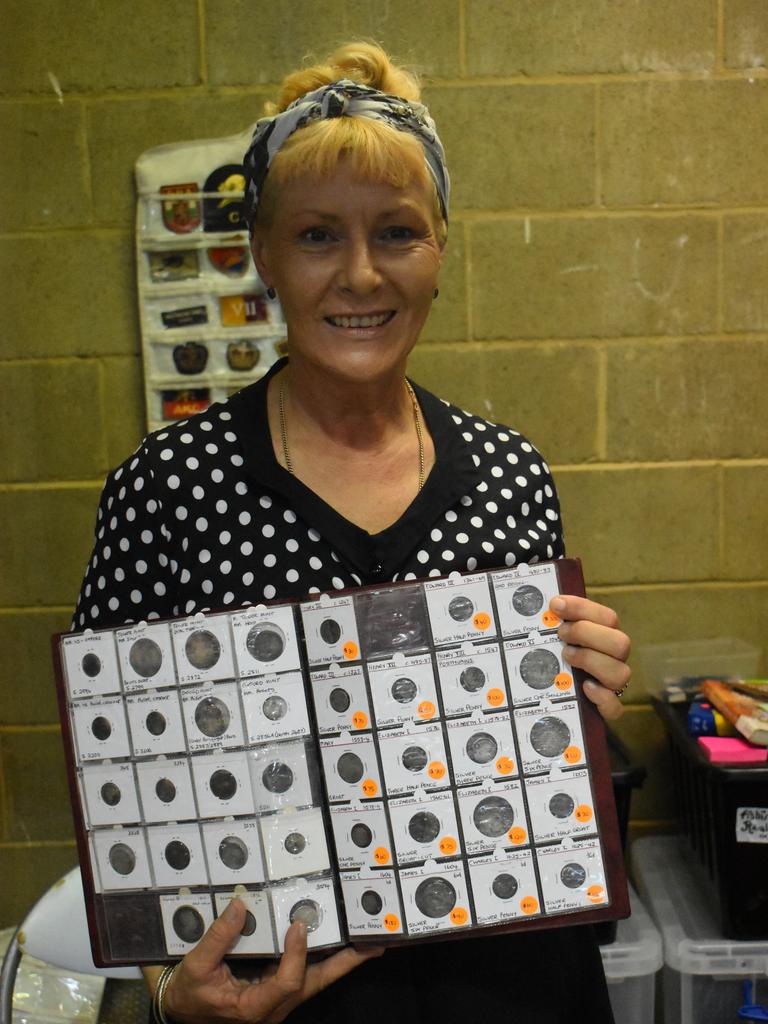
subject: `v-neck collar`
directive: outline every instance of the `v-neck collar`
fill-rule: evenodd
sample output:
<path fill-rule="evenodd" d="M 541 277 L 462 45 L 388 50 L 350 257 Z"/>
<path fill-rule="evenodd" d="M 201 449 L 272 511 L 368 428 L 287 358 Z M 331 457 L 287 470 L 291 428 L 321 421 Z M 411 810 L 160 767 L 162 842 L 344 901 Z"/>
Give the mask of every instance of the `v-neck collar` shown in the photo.
<path fill-rule="evenodd" d="M 391 579 L 434 521 L 470 491 L 480 478 L 469 447 L 452 417 L 450 407 L 431 393 L 411 382 L 435 446 L 435 463 L 422 489 L 397 521 L 379 533 L 371 534 L 344 517 L 300 480 L 280 465 L 275 456 L 267 413 L 267 390 L 269 382 L 288 362 L 286 357 L 274 364 L 262 379 L 233 396 L 227 404 L 234 418 L 243 447 L 244 471 L 251 480 L 282 496 L 310 527 L 314 527 L 333 547 L 344 563 L 366 583 Z"/>

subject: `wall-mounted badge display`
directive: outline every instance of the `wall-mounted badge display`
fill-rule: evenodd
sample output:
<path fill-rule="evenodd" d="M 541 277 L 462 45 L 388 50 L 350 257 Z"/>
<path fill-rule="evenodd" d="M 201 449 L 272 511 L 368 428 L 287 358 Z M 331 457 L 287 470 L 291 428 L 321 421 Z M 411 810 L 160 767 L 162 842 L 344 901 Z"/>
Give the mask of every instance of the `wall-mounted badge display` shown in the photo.
<path fill-rule="evenodd" d="M 159 758 L 157 760 L 140 762 L 135 766 L 144 814 L 144 820 L 149 823 L 156 822 L 181 821 L 193 819 L 198 816 L 188 758 L 169 759 Z"/>
<path fill-rule="evenodd" d="M 173 361 L 176 369 L 180 374 L 191 375 L 204 372 L 208 359 L 208 348 L 201 343 L 189 341 L 176 345 L 173 349 Z"/>
<path fill-rule="evenodd" d="M 186 895 L 166 894 L 160 896 L 160 906 L 165 937 L 167 954 L 171 956 L 183 956 L 196 946 L 214 920 L 211 898 L 208 893 L 190 893 Z"/>
<path fill-rule="evenodd" d="M 64 638 L 62 642 L 62 647 L 68 693 L 71 698 L 90 697 L 120 692 L 120 679 L 113 635 L 104 632 L 96 633 L 89 630 L 85 633 Z"/>
<path fill-rule="evenodd" d="M 218 193 L 218 197 L 207 196 L 203 201 L 204 231 L 209 232 L 224 232 L 245 229 L 246 226 L 242 216 L 243 198 L 242 194 L 246 188 L 242 165 L 231 163 L 216 168 L 206 179 L 202 190 L 206 193 Z"/>
<path fill-rule="evenodd" d="M 479 717 L 472 720 L 457 719 L 446 722 L 455 781 L 457 785 L 476 783 L 486 780 L 506 779 L 518 775 L 518 769 L 513 736 L 508 715 L 504 713 Z"/>
<path fill-rule="evenodd" d="M 587 769 L 559 773 L 558 777 L 551 780 L 546 776 L 531 778 L 527 784 L 528 802 L 533 832 L 537 841 L 544 842 L 592 834 L 597 828 L 594 807 L 594 802 Z"/>
<path fill-rule="evenodd" d="M 579 767 L 584 764 L 585 753 L 578 708 L 575 702 L 553 704 L 552 708 L 528 707 L 514 711 L 523 772 L 532 774 L 555 768 Z"/>
<path fill-rule="evenodd" d="M 277 675 L 244 679 L 241 684 L 247 738 L 249 743 L 262 743 L 285 739 L 291 739 L 308 735 L 310 730 L 303 679 L 299 672 L 290 672 Z"/>
<path fill-rule="evenodd" d="M 284 951 L 285 936 L 291 924 L 297 921 L 303 922 L 307 930 L 307 944 L 309 948 L 319 947 L 340 941 L 340 932 L 334 887 L 331 879 L 320 879 L 304 879 L 271 888 L 271 894 L 279 951 Z"/>
<path fill-rule="evenodd" d="M 230 953 L 248 955 L 274 955 L 277 951 L 273 931 L 269 897 L 267 891 L 257 891 L 245 890 L 240 886 L 235 890 L 227 892 L 216 892 L 215 897 L 217 916 L 221 915 L 235 896 L 244 904 L 246 911 L 245 923 L 237 940 L 231 948 Z"/>
<path fill-rule="evenodd" d="M 341 881 L 348 928 L 351 935 L 397 935 L 403 932 L 403 915 L 393 871 L 379 871 L 374 873 L 345 873 L 341 875 Z"/>
<path fill-rule="evenodd" d="M 446 716 L 486 711 L 490 712 L 507 708 L 508 700 L 502 666 L 497 645 L 473 645 L 465 644 L 460 647 L 439 651 L 436 655 L 441 693 Z"/>
<path fill-rule="evenodd" d="M 425 789 L 444 788 L 450 786 L 451 782 L 442 730 L 438 723 L 421 726 L 402 727 L 384 731 L 378 736 L 387 792 L 390 796 L 412 792 L 420 788 Z"/>
<path fill-rule="evenodd" d="M 90 824 L 94 826 L 139 824 L 143 818 L 138 802 L 132 764 L 129 763 L 84 765 L 81 778 Z"/>
<path fill-rule="evenodd" d="M 125 703 L 131 730 L 131 739 L 134 756 L 140 757 L 152 755 L 183 753 L 187 748 L 177 690 L 166 690 L 134 694 L 126 696 Z"/>
<path fill-rule="evenodd" d="M 492 609 L 489 584 L 486 574 L 424 582 L 424 587 L 428 606 L 434 644 L 458 643 L 490 637 L 496 635 L 496 627 Z"/>
<path fill-rule="evenodd" d="M 142 623 L 116 631 L 116 638 L 124 689 L 126 693 L 152 688 L 172 686 L 176 684 L 176 678 L 170 639 L 170 631 L 167 623 Z"/>
<path fill-rule="evenodd" d="M 458 798 L 466 847 L 468 854 L 476 854 L 498 847 L 521 847 L 530 843 L 530 834 L 526 817 L 521 784 L 515 781 L 472 787 L 460 790 Z"/>
<path fill-rule="evenodd" d="M 515 636 L 524 635 L 536 630 L 555 629 L 560 623 L 559 617 L 549 610 L 549 603 L 559 592 L 557 573 L 553 564 L 526 566 L 492 573 L 491 578 L 498 609 L 500 630 L 503 636 Z"/>
<path fill-rule="evenodd" d="M 407 869 L 400 874 L 405 916 L 409 933 L 413 935 L 460 929 L 472 923 L 465 871 L 462 862 L 448 862 Z"/>
<path fill-rule="evenodd" d="M 174 249 L 161 251 L 151 251 L 147 253 L 150 278 L 153 282 L 160 283 L 173 282 L 195 278 L 199 276 L 199 265 L 197 249 L 183 250 Z"/>
<path fill-rule="evenodd" d="M 469 876 L 478 923 L 487 924 L 500 924 L 516 918 L 534 917 L 542 911 L 532 854 L 528 849 L 495 854 L 473 859 L 469 863 Z"/>
<path fill-rule="evenodd" d="M 228 367 L 237 372 L 245 372 L 253 369 L 260 361 L 261 351 L 256 342 L 248 338 L 228 343 L 226 350 L 226 358 Z"/>
<path fill-rule="evenodd" d="M 585 840 L 566 846 L 548 846 L 537 849 L 536 854 L 541 882 L 544 905 L 548 912 L 565 911 L 602 904 L 607 901 L 605 871 L 599 842 L 595 840 Z"/>
<path fill-rule="evenodd" d="M 391 865 L 393 861 L 392 844 L 383 803 L 378 802 L 337 805 L 331 808 L 331 819 L 337 856 L 340 867 L 344 869 L 379 867 Z"/>
<path fill-rule="evenodd" d="M 329 669 L 312 672 L 311 677 L 312 691 L 318 726 L 321 735 L 329 733 L 351 732 L 369 728 L 371 724 L 371 716 L 362 668 L 358 666 L 334 666 Z"/>
<path fill-rule="evenodd" d="M 562 656 L 563 644 L 555 633 L 527 639 L 505 641 L 504 650 L 514 705 L 535 703 L 543 699 L 573 698 L 574 682 L 572 669 Z"/>
<path fill-rule="evenodd" d="M 205 410 L 210 404 L 210 390 L 206 387 L 196 389 L 164 389 L 160 391 L 162 416 L 164 420 L 175 420 L 187 418 Z"/>
<path fill-rule="evenodd" d="M 215 270 L 229 278 L 238 278 L 243 276 L 247 273 L 250 264 L 248 247 L 244 246 L 211 247 L 207 251 L 208 258 L 211 265 Z"/>
<path fill-rule="evenodd" d="M 427 722 L 439 716 L 439 705 L 430 655 L 399 656 L 394 659 L 369 663 L 368 669 L 377 727 L 423 721 Z"/>
<path fill-rule="evenodd" d="M 454 856 L 462 852 L 452 792 L 445 792 L 418 800 L 410 797 L 392 800 L 389 805 L 393 839 L 397 863 L 403 865 Z"/>
<path fill-rule="evenodd" d="M 240 327 L 253 323 L 265 323 L 268 319 L 267 306 L 263 294 L 220 295 L 219 301 L 221 324 L 226 327 Z"/>
<path fill-rule="evenodd" d="M 206 822 L 202 824 L 203 841 L 205 846 L 211 881 L 214 885 L 255 884 L 264 882 L 265 876 L 262 860 L 258 820 L 254 818 Z"/>
<path fill-rule="evenodd" d="M 197 198 L 191 199 L 189 195 L 199 193 L 198 185 L 193 182 L 181 184 L 168 184 L 160 186 L 159 192 L 170 197 L 162 200 L 162 211 L 163 223 L 167 229 L 177 234 L 187 234 L 197 229 L 200 225 L 200 204 Z"/>

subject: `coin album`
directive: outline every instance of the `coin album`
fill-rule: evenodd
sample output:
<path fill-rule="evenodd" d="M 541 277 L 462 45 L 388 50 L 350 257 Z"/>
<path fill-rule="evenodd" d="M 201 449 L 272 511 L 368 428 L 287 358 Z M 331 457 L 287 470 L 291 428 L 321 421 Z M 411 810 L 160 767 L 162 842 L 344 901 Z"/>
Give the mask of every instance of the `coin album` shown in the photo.
<path fill-rule="evenodd" d="M 281 952 L 292 921 L 305 922 L 310 950 L 330 949 L 350 942 L 386 944 L 563 925 L 627 916 L 628 905 L 603 726 L 595 707 L 581 695 L 581 680 L 565 660 L 549 600 L 558 593 L 584 594 L 580 562 L 567 560 L 310 596 L 306 602 L 264 604 L 54 636 L 53 648 L 68 769 L 94 959 L 98 965 L 172 961 L 190 951 L 234 895 L 244 902 L 247 919 L 230 955 L 273 958 Z"/>

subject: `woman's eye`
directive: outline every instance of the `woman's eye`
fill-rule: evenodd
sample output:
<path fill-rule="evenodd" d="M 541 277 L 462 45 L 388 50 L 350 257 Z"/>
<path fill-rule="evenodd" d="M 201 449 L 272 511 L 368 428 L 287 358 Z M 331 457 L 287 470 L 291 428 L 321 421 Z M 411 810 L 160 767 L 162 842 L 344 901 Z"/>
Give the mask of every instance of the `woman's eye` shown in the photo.
<path fill-rule="evenodd" d="M 313 243 L 323 243 L 331 240 L 331 234 L 325 229 L 316 227 L 308 229 L 302 233 L 302 240 Z"/>
<path fill-rule="evenodd" d="M 387 228 L 383 233 L 385 238 L 395 241 L 409 240 L 414 237 L 414 231 L 410 228 L 403 225 L 397 225 Z"/>

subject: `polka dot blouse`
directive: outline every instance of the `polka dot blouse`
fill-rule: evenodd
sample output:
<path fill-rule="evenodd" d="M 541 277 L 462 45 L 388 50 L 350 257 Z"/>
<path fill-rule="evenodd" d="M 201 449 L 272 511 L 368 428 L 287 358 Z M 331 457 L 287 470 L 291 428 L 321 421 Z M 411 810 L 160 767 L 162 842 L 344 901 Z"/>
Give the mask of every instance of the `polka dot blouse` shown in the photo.
<path fill-rule="evenodd" d="M 548 467 L 530 443 L 518 433 L 460 410 L 413 385 L 435 445 L 436 463 L 420 493 L 398 521 L 375 536 L 347 521 L 276 461 L 266 415 L 267 380 L 285 364 L 277 363 L 266 377 L 198 415 L 146 437 L 134 454 L 108 476 L 99 504 L 94 548 L 82 585 L 72 629 L 97 628 L 278 599 L 292 599 L 323 591 L 563 557 L 559 507 Z"/>

